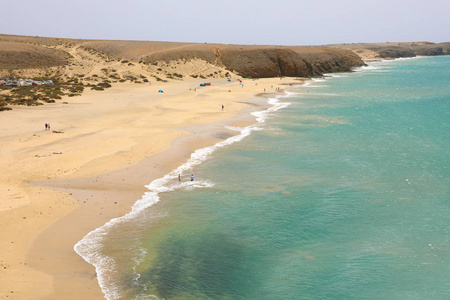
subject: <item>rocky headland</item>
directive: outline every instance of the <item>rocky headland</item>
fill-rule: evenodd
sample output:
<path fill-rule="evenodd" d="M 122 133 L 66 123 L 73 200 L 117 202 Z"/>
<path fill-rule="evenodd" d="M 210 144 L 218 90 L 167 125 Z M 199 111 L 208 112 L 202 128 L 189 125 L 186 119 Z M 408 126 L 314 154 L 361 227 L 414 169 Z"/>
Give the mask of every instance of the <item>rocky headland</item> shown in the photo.
<path fill-rule="evenodd" d="M 450 42 L 441 43 L 421 42 L 414 42 L 392 43 L 387 42 L 385 43 L 366 43 L 344 44 L 327 45 L 331 48 L 339 48 L 353 51 L 366 61 L 372 60 L 387 59 L 404 58 L 420 56 L 450 55 Z"/>

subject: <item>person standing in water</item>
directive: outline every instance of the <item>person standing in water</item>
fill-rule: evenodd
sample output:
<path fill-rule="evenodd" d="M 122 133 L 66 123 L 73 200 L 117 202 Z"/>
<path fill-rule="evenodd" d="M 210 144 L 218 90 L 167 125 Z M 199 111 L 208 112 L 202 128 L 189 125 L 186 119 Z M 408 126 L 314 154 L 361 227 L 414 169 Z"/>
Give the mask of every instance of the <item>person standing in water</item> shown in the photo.
<path fill-rule="evenodd" d="M 181 174 L 178 174 L 178 181 L 181 182 Z"/>
<path fill-rule="evenodd" d="M 191 181 L 194 181 L 194 175 L 192 173 L 191 177 Z"/>

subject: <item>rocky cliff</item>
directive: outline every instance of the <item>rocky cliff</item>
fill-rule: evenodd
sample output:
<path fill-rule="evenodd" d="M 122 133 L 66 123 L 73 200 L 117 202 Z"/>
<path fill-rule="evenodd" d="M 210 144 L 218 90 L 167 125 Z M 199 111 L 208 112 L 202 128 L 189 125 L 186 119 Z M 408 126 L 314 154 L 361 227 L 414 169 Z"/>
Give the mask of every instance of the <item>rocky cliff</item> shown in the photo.
<path fill-rule="evenodd" d="M 344 44 L 308 47 L 298 46 L 261 46 L 186 43 L 135 41 L 79 40 L 69 39 L 0 35 L 0 71 L 5 74 L 14 72 L 25 74 L 19 70 L 35 68 L 41 71 L 52 68 L 51 72 L 42 74 L 57 74 L 69 77 L 87 75 L 94 72 L 94 63 L 100 63 L 114 70 L 119 64 L 122 69 L 128 65 L 132 69 L 139 69 L 132 66 L 147 66 L 148 71 L 158 64 L 154 71 L 156 77 L 163 75 L 168 76 L 175 71 L 167 70 L 159 71 L 163 64 L 167 66 L 169 62 L 178 62 L 197 64 L 197 71 L 193 73 L 202 74 L 205 69 L 203 63 L 207 63 L 214 68 L 223 68 L 237 73 L 245 77 L 275 77 L 280 76 L 303 77 L 311 77 L 320 76 L 326 73 L 345 72 L 364 65 L 363 60 L 409 57 L 420 55 L 450 55 L 450 43 L 443 43 L 437 44 L 426 42 L 402 43 L 354 44 Z"/>
<path fill-rule="evenodd" d="M 52 74 L 57 72 L 66 76 L 83 75 L 83 69 L 87 76 L 92 70 L 92 63 L 104 62 L 105 68 L 118 62 L 127 61 L 133 64 L 148 65 L 154 65 L 160 62 L 158 69 L 164 66 L 162 62 L 187 61 L 204 61 L 214 66 L 221 67 L 247 77 L 265 77 L 288 76 L 308 77 L 319 76 L 324 73 L 345 71 L 349 71 L 353 68 L 365 64 L 352 51 L 319 47 L 294 47 L 205 44 L 165 42 L 128 41 L 82 40 L 4 35 L 0 35 L 0 69 L 3 69 L 5 74 L 14 72 L 24 74 L 20 70 L 34 68 L 41 69 L 43 74 L 47 74 L 46 69 L 53 68 Z M 171 70 L 165 70 L 159 74 L 165 76 Z M 200 63 L 199 68 L 204 68 Z"/>
<path fill-rule="evenodd" d="M 351 50 L 360 55 L 364 60 L 379 59 L 391 59 L 408 57 L 423 56 L 450 55 L 450 43 L 441 43 L 419 42 L 413 42 L 411 43 L 373 43 L 329 45 L 329 47 Z"/>

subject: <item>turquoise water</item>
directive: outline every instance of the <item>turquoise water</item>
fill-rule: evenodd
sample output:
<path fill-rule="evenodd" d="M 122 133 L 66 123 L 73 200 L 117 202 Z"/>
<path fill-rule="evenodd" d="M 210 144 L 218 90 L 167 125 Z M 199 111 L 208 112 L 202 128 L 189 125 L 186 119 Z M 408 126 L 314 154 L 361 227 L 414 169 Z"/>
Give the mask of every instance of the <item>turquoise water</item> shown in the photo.
<path fill-rule="evenodd" d="M 450 165 L 450 57 L 436 57 L 373 63 L 357 72 L 315 81 L 304 87 L 290 88 L 288 97 L 278 99 L 291 105 L 277 111 L 245 139 L 214 152 L 213 157 L 192 169 L 197 181 L 214 183 L 211 188 L 186 188 L 160 194 L 161 201 L 147 209 L 138 217 L 111 231 L 109 237 L 104 242 L 116 262 L 115 285 L 124 298 L 151 299 L 448 299 L 450 292 Z"/>

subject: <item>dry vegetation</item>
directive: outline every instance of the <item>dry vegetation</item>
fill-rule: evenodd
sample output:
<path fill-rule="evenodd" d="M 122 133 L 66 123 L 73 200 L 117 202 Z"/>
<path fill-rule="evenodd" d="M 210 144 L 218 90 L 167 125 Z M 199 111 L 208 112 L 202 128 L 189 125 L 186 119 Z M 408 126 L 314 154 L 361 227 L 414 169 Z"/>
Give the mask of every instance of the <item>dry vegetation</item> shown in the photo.
<path fill-rule="evenodd" d="M 179 61 L 175 62 L 162 62 L 148 65 L 136 61 L 136 57 L 141 55 L 143 51 L 159 51 L 165 47 L 170 47 L 171 43 L 162 43 L 161 47 L 152 45 L 143 48 L 135 47 L 128 42 L 103 42 L 62 39 L 0 35 L 0 78 L 30 78 L 34 80 L 52 80 L 54 84 L 50 85 L 18 87 L 0 86 L 0 110 L 10 110 L 12 105 L 22 105 L 35 106 L 60 100 L 64 97 L 72 97 L 80 95 L 86 89 L 101 91 L 116 83 L 123 83 L 148 84 L 154 81 L 182 80 L 188 74 L 195 76 L 218 76 L 223 70 L 202 61 L 194 62 Z"/>
<path fill-rule="evenodd" d="M 76 78 L 71 79 L 67 81 L 62 82 L 57 78 L 52 78 L 54 83 L 50 85 L 51 84 L 36 86 L 27 86 L 10 88 L 6 86 L 0 86 L 0 88 L 3 92 L 0 96 L 0 106 L 11 105 L 20 105 L 35 106 L 42 105 L 45 103 L 53 103 L 58 100 L 60 100 L 65 96 L 72 97 L 81 95 L 81 94 L 85 88 L 90 88 L 94 90 L 103 90 L 112 86 L 108 80 L 96 84 L 90 83 L 84 83 Z"/>
<path fill-rule="evenodd" d="M 5 109 L 6 105 L 38 105 L 59 100 L 63 97 L 72 97 L 78 95 L 86 88 L 102 91 L 114 84 L 124 83 L 147 84 L 154 82 L 162 83 L 171 80 L 184 80 L 188 78 L 202 78 L 221 77 L 233 72 L 245 77 L 267 77 L 286 76 L 305 77 L 320 76 L 324 73 L 349 71 L 354 67 L 363 65 L 361 58 L 368 59 L 422 55 L 450 54 L 450 44 L 415 43 L 330 45 L 325 47 L 242 46 L 238 45 L 203 44 L 164 42 L 130 41 L 80 40 L 6 35 L 0 35 L 0 77 L 10 77 L 40 79 L 53 79 L 54 85 L 50 86 L 11 88 L 2 86 L 0 92 L 0 109 Z"/>

